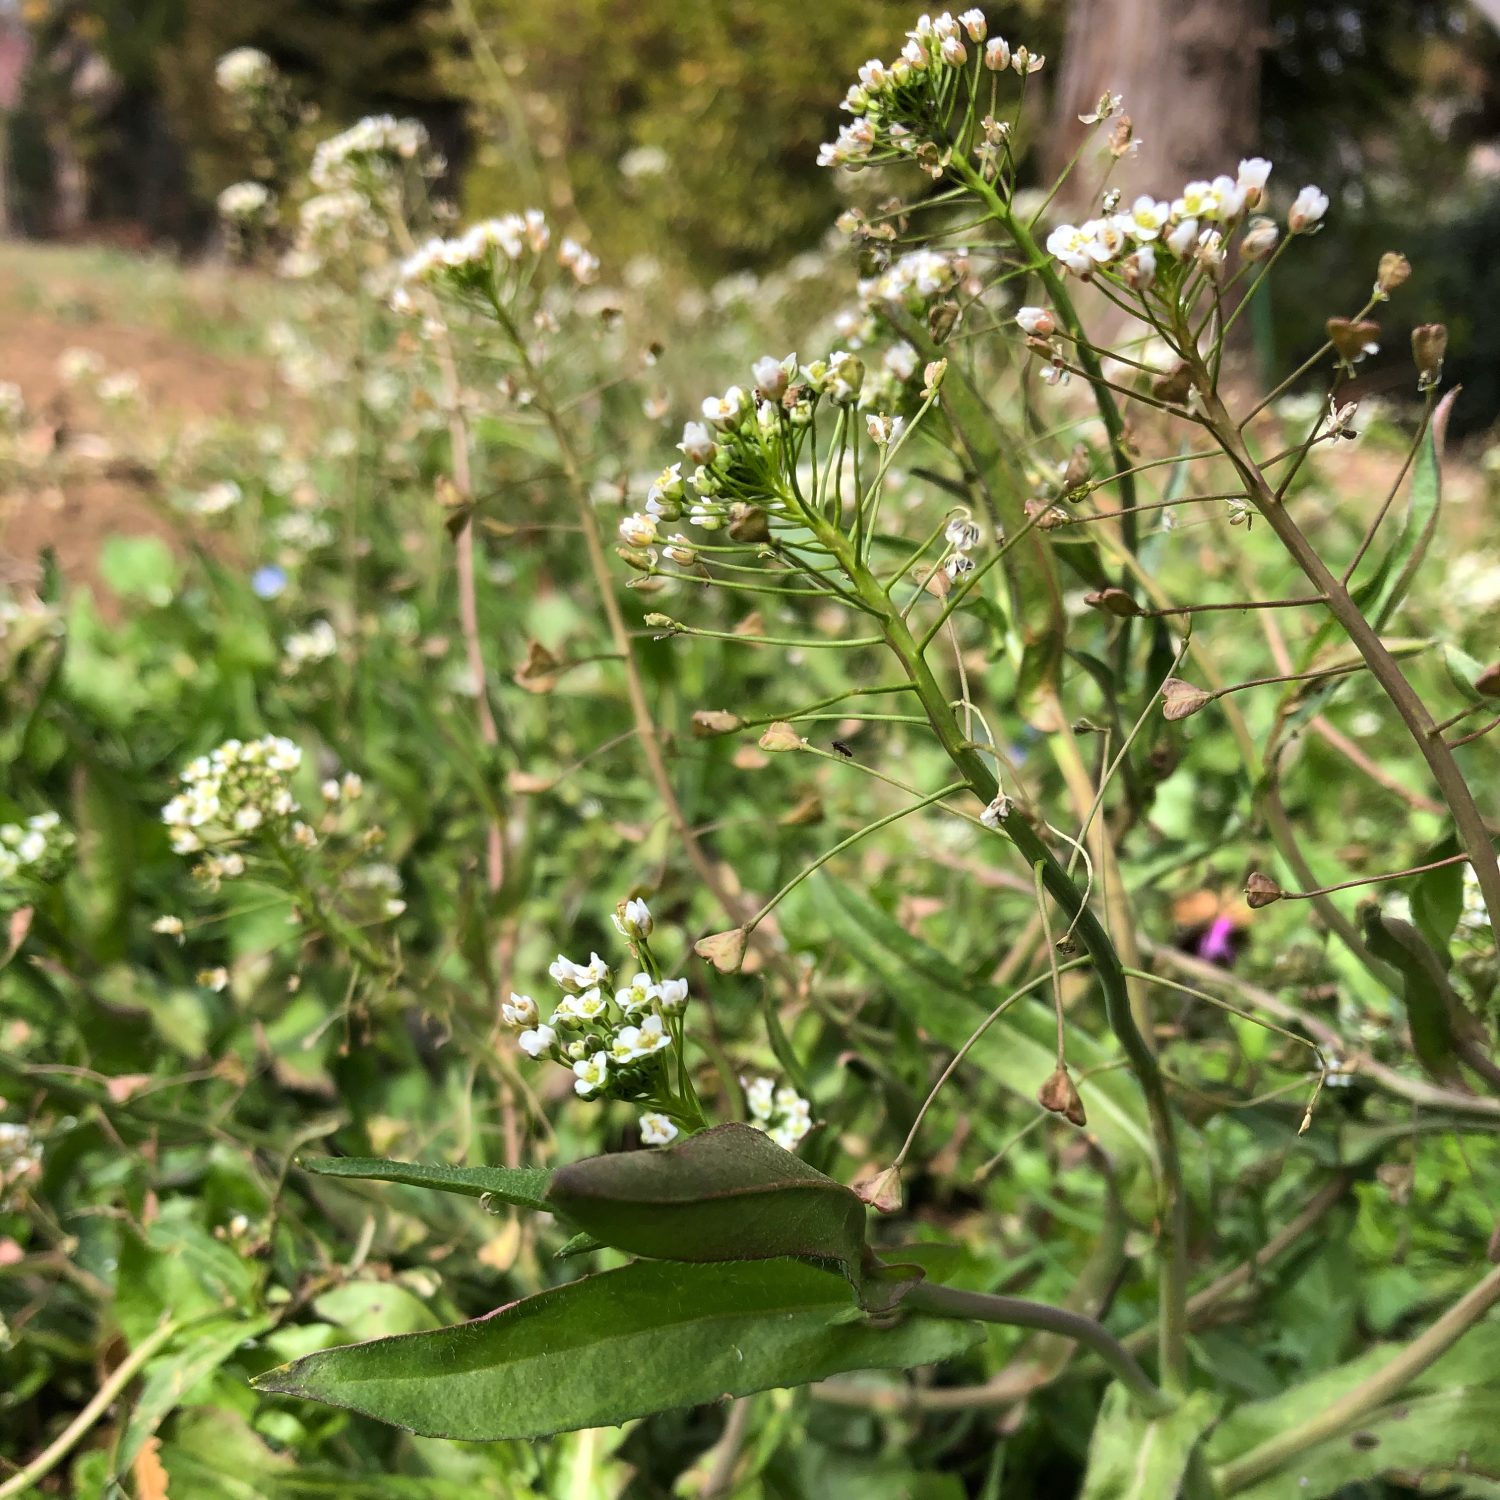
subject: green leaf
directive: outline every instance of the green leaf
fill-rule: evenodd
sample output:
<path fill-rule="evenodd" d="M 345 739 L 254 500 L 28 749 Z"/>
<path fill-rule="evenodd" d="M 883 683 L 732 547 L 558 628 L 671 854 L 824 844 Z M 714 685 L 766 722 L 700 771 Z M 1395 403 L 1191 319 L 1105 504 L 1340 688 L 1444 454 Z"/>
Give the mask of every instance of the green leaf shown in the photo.
<path fill-rule="evenodd" d="M 1296 1456 L 1291 1468 L 1236 1493 L 1240 1500 L 1281 1500 L 1290 1493 L 1312 1500 L 1344 1491 L 1344 1487 L 1393 1473 L 1422 1476 L 1422 1493 L 1436 1493 L 1461 1482 L 1473 1471 L 1493 1474 L 1500 1470 L 1500 1390 L 1461 1387 L 1401 1400 L 1371 1414 L 1353 1430 Z"/>
<path fill-rule="evenodd" d="M 733 1261 L 798 1256 L 833 1262 L 853 1281 L 858 1279 L 864 1244 L 865 1207 L 852 1191 L 808 1165 L 747 1124 L 731 1123 L 697 1134 L 674 1146 L 601 1156 L 564 1166 L 554 1174 L 546 1202 L 558 1215 L 605 1243 L 633 1254 L 675 1261 Z"/>
<path fill-rule="evenodd" d="M 545 1196 L 552 1173 L 540 1168 L 465 1167 L 398 1162 L 371 1158 L 339 1157 L 315 1157 L 302 1159 L 299 1164 L 309 1172 L 323 1176 L 384 1181 L 427 1188 L 478 1198 L 491 1198 L 528 1209 L 542 1210 L 547 1207 Z"/>
<path fill-rule="evenodd" d="M 941 953 L 910 933 L 861 893 L 834 880 L 821 878 L 808 882 L 821 915 L 850 957 L 871 971 L 924 1034 L 951 1051 L 963 1045 L 987 1011 L 996 1008 L 1005 996 L 990 986 L 973 983 Z M 1024 999 L 1001 1016 L 972 1055 L 975 1063 L 1028 1102 L 1055 1067 L 1055 1018 L 1049 1008 Z M 1148 1162 L 1153 1154 L 1143 1107 L 1131 1081 L 1115 1072 L 1090 1078 L 1085 1096 L 1090 1127 L 1106 1150 L 1121 1161 Z M 1076 1026 L 1069 1035 L 1070 1056 L 1081 1072 L 1112 1061 L 1114 1053 Z"/>
<path fill-rule="evenodd" d="M 1107 1391 L 1090 1442 L 1088 1462 L 1080 1500 L 1167 1500 L 1178 1495 L 1195 1448 L 1217 1415 L 1220 1398 L 1207 1391 L 1191 1395 L 1169 1414 L 1152 1420 L 1141 1413 L 1124 1387 L 1114 1383 Z"/>
<path fill-rule="evenodd" d="M 256 1379 L 259 1389 L 342 1406 L 419 1434 L 475 1441 L 527 1438 L 615 1424 L 659 1411 L 818 1380 L 850 1370 L 928 1365 L 961 1354 L 983 1336 L 977 1325 L 916 1315 L 882 1329 L 860 1319 L 846 1283 L 803 1262 L 784 1260 L 735 1265 L 691 1266 L 641 1262 L 540 1293 L 473 1322 L 313 1354 Z"/>
<path fill-rule="evenodd" d="M 1463 908 L 1464 865 L 1455 863 L 1423 873 L 1411 888 L 1411 908 L 1416 924 L 1438 955 L 1446 956 Z M 1459 852 L 1456 836 L 1450 835 L 1425 854 L 1422 862 L 1432 862 L 1449 857 Z"/>
<path fill-rule="evenodd" d="M 1441 960 L 1413 924 L 1383 915 L 1372 902 L 1361 908 L 1361 921 L 1367 946 L 1375 957 L 1397 969 L 1403 981 L 1402 995 L 1417 1060 L 1430 1075 L 1443 1082 L 1457 1078 L 1457 1039 L 1453 1022 L 1462 1005 L 1449 983 Z"/>

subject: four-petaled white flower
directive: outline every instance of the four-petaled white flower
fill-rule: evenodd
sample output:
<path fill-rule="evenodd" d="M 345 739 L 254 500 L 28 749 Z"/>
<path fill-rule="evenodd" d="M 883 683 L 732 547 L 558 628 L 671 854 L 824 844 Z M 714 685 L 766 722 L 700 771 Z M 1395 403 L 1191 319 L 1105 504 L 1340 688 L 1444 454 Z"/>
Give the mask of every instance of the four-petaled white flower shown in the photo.
<path fill-rule="evenodd" d="M 679 1134 L 677 1126 L 665 1115 L 655 1111 L 647 1111 L 640 1118 L 640 1130 L 642 1142 L 649 1146 L 667 1145 Z"/>
<path fill-rule="evenodd" d="M 575 1092 L 582 1097 L 589 1097 L 603 1088 L 608 1080 L 609 1056 L 603 1049 L 573 1063 L 572 1070 L 575 1076 Z"/>
<path fill-rule="evenodd" d="M 518 1044 L 523 1052 L 535 1059 L 548 1051 L 557 1043 L 557 1033 L 551 1025 L 542 1024 L 522 1032 L 518 1039 Z"/>
<path fill-rule="evenodd" d="M 661 1018 L 655 1014 L 646 1018 L 639 1027 L 632 1025 L 624 1027 L 618 1032 L 612 1044 L 611 1052 L 615 1061 L 624 1063 L 651 1056 L 671 1045 L 671 1038 L 664 1030 Z"/>

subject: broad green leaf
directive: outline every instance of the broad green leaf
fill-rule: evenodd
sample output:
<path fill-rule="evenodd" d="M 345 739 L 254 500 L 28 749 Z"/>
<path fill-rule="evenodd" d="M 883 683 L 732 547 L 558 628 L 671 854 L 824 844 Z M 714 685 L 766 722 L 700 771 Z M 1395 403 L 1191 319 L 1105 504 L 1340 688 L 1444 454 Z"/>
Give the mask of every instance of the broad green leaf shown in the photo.
<path fill-rule="evenodd" d="M 1445 956 L 1462 912 L 1463 900 L 1464 867 L 1456 863 L 1428 871 L 1416 879 L 1411 889 L 1412 915 L 1419 929 L 1438 955 Z M 1426 853 L 1421 862 L 1433 862 L 1459 853 L 1456 836 L 1450 835 Z"/>
<path fill-rule="evenodd" d="M 552 1174 L 541 1168 L 460 1167 L 441 1164 L 406 1163 L 369 1158 L 341 1157 L 315 1157 L 302 1159 L 299 1164 L 307 1171 L 324 1176 L 383 1181 L 438 1190 L 478 1198 L 489 1198 L 537 1211 L 546 1208 L 545 1195 Z"/>
<path fill-rule="evenodd" d="M 1453 1022 L 1462 1004 L 1450 986 L 1440 958 L 1411 923 L 1384 916 L 1372 902 L 1360 910 L 1366 944 L 1376 958 L 1395 967 L 1402 979 L 1402 996 L 1417 1060 L 1430 1075 L 1441 1081 L 1452 1081 L 1457 1075 L 1457 1040 Z"/>
<path fill-rule="evenodd" d="M 1123 1386 L 1115 1384 L 1108 1388 L 1091 1438 L 1087 1466 L 1080 1500 L 1176 1500 L 1194 1449 L 1217 1415 L 1220 1398 L 1206 1391 L 1187 1397 L 1173 1412 L 1153 1420 L 1141 1413 Z"/>
<path fill-rule="evenodd" d="M 440 1321 L 419 1297 L 407 1288 L 389 1281 L 358 1279 L 335 1287 L 316 1298 L 312 1305 L 318 1316 L 340 1327 L 344 1335 L 362 1339 L 429 1330 L 439 1326 Z"/>
<path fill-rule="evenodd" d="M 545 1201 L 558 1215 L 605 1243 L 633 1254 L 675 1261 L 738 1261 L 793 1256 L 812 1257 L 837 1264 L 852 1281 L 858 1278 L 864 1243 L 865 1208 L 858 1196 L 775 1144 L 764 1132 L 734 1122 L 697 1134 L 674 1146 L 599 1156 L 564 1166 L 555 1173 Z"/>
<path fill-rule="evenodd" d="M 1458 1494 L 1472 1493 L 1462 1485 L 1471 1473 L 1500 1474 L 1500 1389 L 1460 1387 L 1401 1400 L 1374 1412 L 1351 1431 L 1300 1454 L 1280 1472 L 1235 1493 L 1242 1500 L 1280 1500 L 1291 1493 L 1312 1500 L 1344 1492 L 1344 1487 L 1397 1472 L 1404 1476 L 1421 1474 L 1424 1493 L 1446 1492 L 1448 1485 L 1459 1485 Z"/>
<path fill-rule="evenodd" d="M 614 1425 L 651 1413 L 812 1381 L 851 1370 L 932 1364 L 964 1352 L 983 1336 L 973 1324 L 916 1316 L 881 1329 L 861 1319 L 845 1281 L 799 1261 L 779 1261 L 701 1266 L 640 1262 L 540 1293 L 473 1322 L 309 1355 L 257 1379 L 259 1389 L 340 1405 L 419 1434 L 477 1441 L 536 1437 L 579 1428 Z"/>
<path fill-rule="evenodd" d="M 972 983 L 941 953 L 910 933 L 861 893 L 830 878 L 809 881 L 820 914 L 851 957 L 869 969 L 918 1026 L 942 1046 L 955 1050 L 963 1045 L 987 1011 L 997 1008 L 1004 996 L 992 987 Z M 1055 1066 L 1055 1019 L 1049 1007 L 1022 1000 L 1000 1018 L 972 1054 L 973 1061 L 1021 1097 L 1030 1101 Z M 1090 1078 L 1085 1096 L 1090 1128 L 1112 1155 L 1123 1161 L 1150 1161 L 1152 1148 L 1143 1105 L 1132 1081 L 1112 1071 Z M 1082 1072 L 1111 1061 L 1113 1053 L 1076 1026 L 1069 1033 L 1070 1056 Z"/>

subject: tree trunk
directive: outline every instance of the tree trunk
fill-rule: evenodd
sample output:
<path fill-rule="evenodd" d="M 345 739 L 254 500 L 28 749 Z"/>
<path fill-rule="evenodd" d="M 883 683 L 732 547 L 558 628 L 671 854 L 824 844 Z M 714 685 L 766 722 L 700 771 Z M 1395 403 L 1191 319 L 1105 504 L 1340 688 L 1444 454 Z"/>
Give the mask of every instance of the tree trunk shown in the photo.
<path fill-rule="evenodd" d="M 1265 0 L 1072 0 L 1046 164 L 1054 176 L 1069 160 L 1089 129 L 1077 117 L 1095 112 L 1102 94 L 1120 93 L 1139 145 L 1135 154 L 1119 161 L 1109 181 L 1129 198 L 1142 191 L 1170 200 L 1186 181 L 1234 172 L 1240 157 L 1254 154 L 1258 142 L 1260 53 L 1268 41 Z M 1100 171 L 1087 158 L 1060 198 L 1075 210 L 1088 203 L 1098 184 Z"/>

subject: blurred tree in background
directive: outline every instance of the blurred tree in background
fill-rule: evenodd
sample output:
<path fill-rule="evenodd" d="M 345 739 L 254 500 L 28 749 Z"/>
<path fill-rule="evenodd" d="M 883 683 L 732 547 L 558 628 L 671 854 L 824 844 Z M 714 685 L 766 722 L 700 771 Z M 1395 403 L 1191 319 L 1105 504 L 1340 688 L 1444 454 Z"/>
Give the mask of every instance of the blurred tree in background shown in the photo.
<path fill-rule="evenodd" d="M 36 51 L 11 129 L 20 222 L 28 233 L 76 236 L 89 224 L 126 226 L 122 236 L 197 250 L 211 231 L 214 194 L 246 171 L 209 80 L 215 59 L 237 45 L 270 53 L 329 132 L 368 112 L 416 113 L 450 160 L 446 189 L 471 215 L 537 201 L 587 235 L 610 265 L 641 258 L 688 285 L 763 266 L 785 247 L 814 245 L 839 209 L 837 177 L 815 167 L 816 147 L 837 128 L 837 87 L 867 56 L 886 55 L 916 9 L 908 0 L 722 0 L 692 7 L 670 0 L 290 0 L 27 0 L 20 9 Z M 1383 249 L 1402 248 L 1418 263 L 1409 301 L 1414 320 L 1442 312 L 1452 328 L 1451 368 L 1472 387 L 1459 421 L 1500 405 L 1500 363 L 1477 347 L 1472 308 L 1485 305 L 1500 201 L 1500 30 L 1467 0 L 1083 0 L 1064 6 L 1015 0 L 986 7 L 994 28 L 1052 56 L 1022 134 L 1063 141 L 1104 90 L 1123 92 L 1141 142 L 1121 181 L 1167 188 L 1255 149 L 1273 158 L 1283 188 L 1318 181 L 1340 207 L 1342 248 L 1363 247 L 1372 268 Z M 1320 336 L 1329 267 L 1313 246 L 1256 320 L 1264 352 L 1291 353 Z M 1059 165 L 1056 149 L 1033 164 L 1038 181 Z"/>

